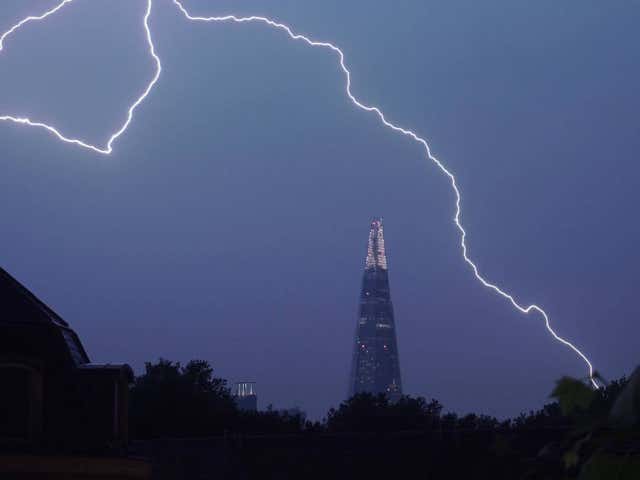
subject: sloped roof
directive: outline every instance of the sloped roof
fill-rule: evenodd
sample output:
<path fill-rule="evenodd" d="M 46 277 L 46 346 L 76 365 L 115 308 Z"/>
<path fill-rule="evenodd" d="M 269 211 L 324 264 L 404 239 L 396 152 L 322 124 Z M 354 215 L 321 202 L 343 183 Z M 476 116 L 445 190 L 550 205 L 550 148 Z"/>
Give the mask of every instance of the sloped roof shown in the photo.
<path fill-rule="evenodd" d="M 66 322 L 50 308 L 7 272 L 0 267 L 0 323 L 36 323 L 55 324 L 56 326 L 69 327 L 68 323 Z"/>
<path fill-rule="evenodd" d="M 53 340 L 56 345 L 63 345 L 67 356 L 74 365 L 78 366 L 89 362 L 89 358 L 79 338 L 66 321 L 40 300 L 24 286 L 3 269 L 0 267 L 0 325 L 24 325 L 52 327 L 59 332 L 58 340 Z"/>

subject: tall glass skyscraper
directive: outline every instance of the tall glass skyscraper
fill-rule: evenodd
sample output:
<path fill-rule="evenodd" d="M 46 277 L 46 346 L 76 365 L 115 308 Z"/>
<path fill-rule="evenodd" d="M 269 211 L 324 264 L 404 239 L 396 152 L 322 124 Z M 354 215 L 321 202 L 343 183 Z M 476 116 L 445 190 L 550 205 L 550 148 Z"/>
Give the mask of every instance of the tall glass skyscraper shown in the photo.
<path fill-rule="evenodd" d="M 360 298 L 359 313 L 355 337 L 349 391 L 349 396 L 363 392 L 387 394 L 391 398 L 398 398 L 402 393 L 402 386 L 393 310 L 390 293 L 382 220 L 377 218 L 371 222 Z"/>

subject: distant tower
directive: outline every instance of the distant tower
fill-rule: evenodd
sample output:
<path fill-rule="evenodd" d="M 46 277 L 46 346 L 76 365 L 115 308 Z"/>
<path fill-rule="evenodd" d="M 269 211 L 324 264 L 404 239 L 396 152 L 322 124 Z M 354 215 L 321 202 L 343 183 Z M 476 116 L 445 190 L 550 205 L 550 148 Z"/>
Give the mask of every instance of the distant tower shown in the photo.
<path fill-rule="evenodd" d="M 364 392 L 388 394 L 390 398 L 399 398 L 402 394 L 402 388 L 393 308 L 391 300 L 384 240 L 382 220 L 375 218 L 371 224 L 360 298 L 359 315 L 356 330 L 349 391 L 349 396 Z"/>
<path fill-rule="evenodd" d="M 257 411 L 257 397 L 255 389 L 255 382 L 239 382 L 235 384 L 234 396 L 237 405 L 240 410 L 251 411 Z"/>

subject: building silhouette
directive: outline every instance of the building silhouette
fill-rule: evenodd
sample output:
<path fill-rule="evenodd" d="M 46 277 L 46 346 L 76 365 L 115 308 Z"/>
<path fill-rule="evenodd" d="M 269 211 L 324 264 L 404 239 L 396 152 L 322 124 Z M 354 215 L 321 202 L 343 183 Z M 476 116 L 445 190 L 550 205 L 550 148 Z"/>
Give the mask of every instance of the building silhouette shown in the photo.
<path fill-rule="evenodd" d="M 382 220 L 376 217 L 371 223 L 360 297 L 359 312 L 355 337 L 349 389 L 349 396 L 365 392 L 377 394 L 384 393 L 394 400 L 402 395 L 402 388 L 394 316 L 390 293 Z"/>
<path fill-rule="evenodd" d="M 128 388 L 133 379 L 133 371 L 126 364 L 96 364 L 91 362 L 78 336 L 70 325 L 4 270 L 0 269 L 0 447 L 55 449 L 68 451 L 85 450 L 103 452 L 126 447 L 128 439 Z"/>

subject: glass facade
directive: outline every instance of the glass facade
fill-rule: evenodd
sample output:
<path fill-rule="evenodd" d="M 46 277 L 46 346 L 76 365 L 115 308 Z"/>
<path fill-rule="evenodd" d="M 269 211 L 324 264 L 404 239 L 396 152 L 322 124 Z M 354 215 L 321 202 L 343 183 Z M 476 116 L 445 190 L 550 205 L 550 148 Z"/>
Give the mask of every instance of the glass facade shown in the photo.
<path fill-rule="evenodd" d="M 384 393 L 393 398 L 402 395 L 402 386 L 396 337 L 394 316 L 390 293 L 382 220 L 374 219 L 371 224 L 361 290 L 358 320 L 356 327 L 349 391 L 349 396 L 359 393 Z"/>

